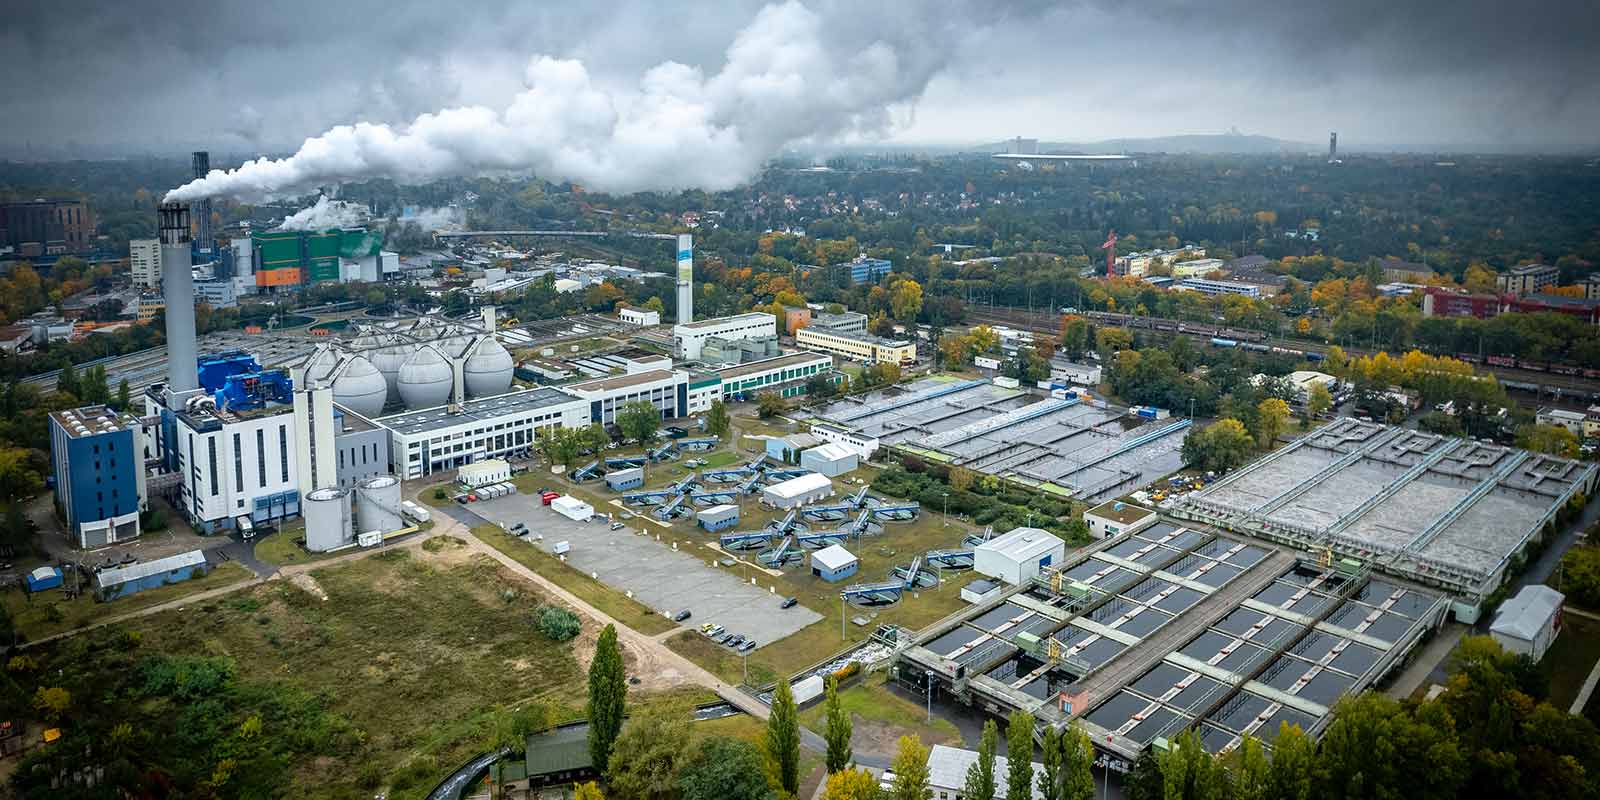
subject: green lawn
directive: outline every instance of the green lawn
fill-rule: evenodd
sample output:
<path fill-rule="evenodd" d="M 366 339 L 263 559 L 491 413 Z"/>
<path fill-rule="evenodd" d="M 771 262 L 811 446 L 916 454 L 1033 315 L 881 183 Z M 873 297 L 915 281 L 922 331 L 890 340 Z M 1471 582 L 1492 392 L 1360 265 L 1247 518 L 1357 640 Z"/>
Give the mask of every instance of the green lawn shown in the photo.
<path fill-rule="evenodd" d="M 1582 685 L 1600 657 L 1600 622 L 1574 614 L 1567 614 L 1562 617 L 1562 628 L 1558 637 L 1540 662 L 1540 668 L 1550 680 L 1550 703 L 1565 712 L 1577 697 Z"/>
<path fill-rule="evenodd" d="M 641 603 L 575 569 L 532 544 L 508 535 L 497 526 L 485 524 L 473 528 L 473 533 L 480 539 L 633 629 L 648 635 L 658 634 L 676 627 L 668 618 L 654 612 Z"/>
<path fill-rule="evenodd" d="M 312 563 L 347 554 L 350 550 L 342 550 L 324 553 L 310 553 L 295 541 L 304 537 L 304 527 L 301 523 L 283 529 L 256 542 L 254 550 L 255 557 L 263 562 L 277 566 L 285 566 Z M 419 524 L 417 533 L 425 534 L 433 528 L 434 523 L 430 521 Z"/>
<path fill-rule="evenodd" d="M 913 734 L 919 736 L 925 745 L 942 744 L 960 744 L 960 732 L 955 724 L 940 716 L 934 716 L 930 724 L 925 707 L 890 692 L 885 686 L 885 678 L 881 673 L 868 677 L 864 682 L 839 692 L 840 704 L 859 725 L 862 720 L 880 724 L 898 731 L 894 736 Z M 826 708 L 822 701 L 801 712 L 801 723 L 820 735 L 826 732 Z"/>
<path fill-rule="evenodd" d="M 719 469 L 740 462 L 744 459 L 743 455 L 737 452 L 723 450 L 712 454 L 702 459 L 706 462 L 702 469 Z"/>
<path fill-rule="evenodd" d="M 32 640 L 84 627 L 111 617 L 130 613 L 201 592 L 238 583 L 254 576 L 250 571 L 237 563 L 226 562 L 216 566 L 205 576 L 178 583 L 143 591 L 132 596 L 106 602 L 97 602 L 89 591 L 71 599 L 57 589 L 29 595 L 19 590 L 6 590 L 0 598 L 18 630 Z"/>
<path fill-rule="evenodd" d="M 64 685 L 76 697 L 93 698 L 108 674 L 137 674 L 139 660 L 156 654 L 225 657 L 234 663 L 238 682 L 254 696 L 301 690 L 354 729 L 338 741 L 305 741 L 306 734 L 282 729 L 279 716 L 260 709 L 217 709 L 207 713 L 262 713 L 263 736 L 299 742 L 288 769 L 293 780 L 278 787 L 283 798 L 370 797 L 391 782 L 390 798 L 420 798 L 443 777 L 484 747 L 495 706 L 537 700 L 551 705 L 559 719 L 572 715 L 583 690 L 583 674 L 568 643 L 554 643 L 537 633 L 532 611 L 544 600 L 535 588 L 488 557 L 467 555 L 460 547 L 443 547 L 436 553 L 394 550 L 312 571 L 308 577 L 268 582 L 216 601 L 135 621 L 124 627 L 141 635 L 135 649 L 113 647 L 120 633 L 110 630 L 47 648 L 41 676 L 70 665 Z M 84 724 L 101 704 L 114 721 L 142 712 L 115 704 L 84 703 L 73 721 Z M 168 754 L 214 761 L 223 755 L 200 753 Z M 141 746 L 154 753 L 171 746 L 160 740 Z M 379 785 L 361 784 L 363 772 Z"/>

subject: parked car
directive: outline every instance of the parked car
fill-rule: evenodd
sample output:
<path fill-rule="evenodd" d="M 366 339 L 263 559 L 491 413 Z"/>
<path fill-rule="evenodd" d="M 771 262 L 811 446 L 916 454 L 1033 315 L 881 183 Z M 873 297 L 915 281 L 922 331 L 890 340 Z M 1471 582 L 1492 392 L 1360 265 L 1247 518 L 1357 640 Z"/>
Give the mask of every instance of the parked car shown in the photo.
<path fill-rule="evenodd" d="M 725 644 L 730 640 L 734 638 L 735 634 L 727 631 L 717 634 L 711 638 L 718 644 Z"/>
<path fill-rule="evenodd" d="M 755 648 L 757 645 L 756 641 L 752 639 L 746 639 L 737 647 L 737 651 L 741 653 L 747 653 Z"/>
<path fill-rule="evenodd" d="M 744 644 L 744 634 L 741 633 L 737 633 L 729 637 L 727 641 L 723 642 L 726 646 L 737 648 L 739 645 Z"/>
<path fill-rule="evenodd" d="M 784 599 L 780 605 L 780 609 L 787 609 L 795 606 L 798 602 L 797 598 L 792 596 Z"/>
<path fill-rule="evenodd" d="M 726 632 L 723 626 L 707 623 L 705 630 L 705 634 L 709 637 L 714 638 Z"/>
<path fill-rule="evenodd" d="M 672 619 L 676 622 L 682 622 L 690 618 L 693 615 L 689 609 L 684 609 L 675 614 Z"/>
<path fill-rule="evenodd" d="M 613 522 L 610 526 L 610 530 L 614 531 L 622 529 L 624 526 L 624 524 L 620 522 Z"/>
<path fill-rule="evenodd" d="M 700 626 L 700 630 L 703 634 L 710 635 L 713 628 L 716 627 L 713 623 L 708 622 L 704 623 Z"/>

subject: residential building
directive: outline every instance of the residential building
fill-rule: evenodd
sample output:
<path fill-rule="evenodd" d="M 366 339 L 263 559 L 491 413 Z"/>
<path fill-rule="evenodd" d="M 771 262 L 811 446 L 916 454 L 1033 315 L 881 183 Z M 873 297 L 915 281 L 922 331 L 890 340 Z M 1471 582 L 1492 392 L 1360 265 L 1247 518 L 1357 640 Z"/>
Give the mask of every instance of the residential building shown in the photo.
<path fill-rule="evenodd" d="M 96 222 L 84 202 L 76 200 L 40 200 L 0 203 L 0 248 L 11 247 L 16 255 L 22 258 L 84 252 L 92 249 Z"/>
<path fill-rule="evenodd" d="M 886 339 L 866 334 L 844 333 L 812 326 L 802 329 L 795 337 L 797 346 L 816 351 L 823 352 L 860 362 L 877 363 L 892 363 L 910 367 L 916 363 L 916 346 L 908 341 Z"/>
<path fill-rule="evenodd" d="M 101 404 L 48 414 L 56 505 L 65 521 L 69 537 L 77 547 L 94 548 L 137 538 L 140 532 L 140 512 L 146 508 L 143 428 L 137 416 L 115 411 Z"/>
<path fill-rule="evenodd" d="M 1422 309 L 1423 316 L 1492 318 L 1501 312 L 1501 298 L 1494 295 L 1472 294 L 1440 287 L 1430 286 L 1424 290 Z"/>
<path fill-rule="evenodd" d="M 1501 605 L 1490 627 L 1490 636 L 1510 654 L 1529 656 L 1535 663 L 1542 658 L 1559 634 L 1561 626 L 1561 613 L 1564 603 L 1564 595 L 1545 584 L 1526 585 L 1514 596 Z"/>
<path fill-rule="evenodd" d="M 154 290 L 159 290 L 161 283 L 160 243 L 158 239 L 135 239 L 129 241 L 131 282 L 135 287 Z"/>
<path fill-rule="evenodd" d="M 1207 255 L 1205 249 L 1193 246 L 1186 246 L 1181 248 L 1166 250 L 1158 249 L 1142 252 L 1135 252 L 1120 256 L 1114 261 L 1114 268 L 1118 275 L 1129 277 L 1143 277 L 1157 264 L 1170 265 L 1184 258 L 1203 258 Z"/>
<path fill-rule="evenodd" d="M 1424 264 L 1406 261 L 1395 258 L 1385 258 L 1380 263 L 1384 280 L 1390 282 L 1411 283 L 1428 285 L 1438 278 L 1436 272 Z"/>
<path fill-rule="evenodd" d="M 625 324 L 637 326 L 652 326 L 660 324 L 660 313 L 654 310 L 629 307 L 625 307 L 619 310 L 619 318 Z"/>
<path fill-rule="evenodd" d="M 1129 503 L 1113 500 L 1083 512 L 1083 520 L 1088 527 L 1092 537 L 1098 539 L 1107 539 L 1118 535 L 1135 533 L 1155 524 L 1157 516 L 1154 511 Z"/>
<path fill-rule="evenodd" d="M 822 313 L 814 314 L 810 325 L 844 333 L 866 333 L 868 322 L 867 315 L 859 312 L 846 311 L 838 314 Z"/>
<path fill-rule="evenodd" d="M 1205 277 L 1213 273 L 1225 272 L 1227 263 L 1222 260 L 1215 258 L 1203 258 L 1178 262 L 1170 265 L 1171 274 L 1175 279 Z"/>
<path fill-rule="evenodd" d="M 753 312 L 728 317 L 708 319 L 675 325 L 673 329 L 674 344 L 678 357 L 687 360 L 697 360 L 701 358 L 703 345 L 710 337 L 718 337 L 729 340 L 750 339 L 777 336 L 777 320 L 771 313 Z"/>
<path fill-rule="evenodd" d="M 1582 413 L 1560 408 L 1544 407 L 1537 412 L 1536 421 L 1541 425 L 1563 427 L 1581 439 L 1587 435 L 1586 428 L 1586 415 Z"/>
<path fill-rule="evenodd" d="M 394 474 L 410 479 L 458 468 L 466 464 L 528 451 L 536 445 L 540 430 L 559 427 L 578 428 L 590 423 L 590 402 L 550 386 L 465 402 L 459 406 L 401 413 L 372 420 L 374 424 L 389 432 Z"/>
<path fill-rule="evenodd" d="M 1541 293 L 1527 296 L 1511 296 L 1507 298 L 1503 310 L 1525 313 L 1557 313 L 1577 317 L 1592 325 L 1600 323 L 1600 299 L 1591 299 Z"/>
<path fill-rule="evenodd" d="M 871 258 L 861 255 L 854 260 L 836 268 L 843 269 L 847 272 L 851 284 L 856 285 L 877 281 L 894 270 L 892 263 L 885 259 Z"/>
<path fill-rule="evenodd" d="M 979 755 L 976 751 L 942 745 L 933 745 L 928 754 L 928 768 L 930 796 L 939 800 L 998 800 L 1007 796 L 1006 778 L 1009 768 L 1009 762 L 1005 756 L 996 756 L 994 770 L 996 781 L 994 798 L 971 798 L 963 796 L 968 769 L 977 762 Z M 1037 781 L 1032 781 L 1029 788 L 1032 799 L 1042 800 L 1043 796 L 1038 788 Z M 1035 776 L 1043 773 L 1043 765 L 1038 762 L 1033 762 L 1032 767 Z"/>
<path fill-rule="evenodd" d="M 805 306 L 784 307 L 784 330 L 787 334 L 791 335 L 812 322 L 812 313 L 810 308 Z"/>
<path fill-rule="evenodd" d="M 1498 275 L 1495 280 L 1500 293 L 1522 296 L 1536 294 L 1555 287 L 1559 280 L 1559 269 L 1553 266 L 1538 264 L 1532 264 L 1515 267 Z"/>
<path fill-rule="evenodd" d="M 220 280 L 196 281 L 193 283 L 196 302 L 203 302 L 213 309 L 230 308 L 237 306 L 236 285 L 232 279 Z"/>
<path fill-rule="evenodd" d="M 1185 278 L 1176 284 L 1175 289 L 1195 291 L 1208 295 L 1234 294 L 1254 298 L 1261 297 L 1261 291 L 1259 286 L 1252 284 L 1228 280 L 1218 280 L 1203 278 Z"/>
<path fill-rule="evenodd" d="M 165 303 L 164 296 L 158 293 L 150 294 L 139 295 L 136 305 L 136 317 L 141 322 L 147 322 L 154 319 L 157 314 L 165 311 Z"/>
<path fill-rule="evenodd" d="M 806 390 L 806 382 L 814 375 L 831 373 L 834 364 L 831 356 L 809 352 L 795 352 L 772 358 L 719 369 L 716 373 L 721 383 L 720 396 L 732 400 L 748 400 L 763 392 L 776 392 L 785 398 L 803 395 Z"/>
<path fill-rule="evenodd" d="M 1588 407 L 1583 426 L 1583 436 L 1586 438 L 1600 438 L 1600 404 Z"/>
<path fill-rule="evenodd" d="M 1065 554 L 1064 541 L 1041 528 L 1019 527 L 977 546 L 974 550 L 974 569 L 979 573 L 1016 585 L 1024 583 L 1040 573 L 1042 568 L 1062 562 Z"/>

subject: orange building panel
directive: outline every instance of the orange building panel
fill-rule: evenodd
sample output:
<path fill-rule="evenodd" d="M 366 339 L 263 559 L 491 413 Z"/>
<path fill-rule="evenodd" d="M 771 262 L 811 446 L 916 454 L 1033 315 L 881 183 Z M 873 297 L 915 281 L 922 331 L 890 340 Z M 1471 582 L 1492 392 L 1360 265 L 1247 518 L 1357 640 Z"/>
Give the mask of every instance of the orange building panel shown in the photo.
<path fill-rule="evenodd" d="M 279 268 L 281 269 L 263 270 L 256 272 L 256 282 L 258 286 L 266 287 L 299 285 L 301 281 L 301 270 L 297 268 Z"/>

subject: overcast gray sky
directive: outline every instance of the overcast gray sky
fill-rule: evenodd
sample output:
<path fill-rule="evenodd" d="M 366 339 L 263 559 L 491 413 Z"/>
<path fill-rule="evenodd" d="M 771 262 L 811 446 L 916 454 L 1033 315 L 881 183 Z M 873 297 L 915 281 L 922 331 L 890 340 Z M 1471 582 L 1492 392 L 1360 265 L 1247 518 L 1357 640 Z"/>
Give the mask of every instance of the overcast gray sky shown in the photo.
<path fill-rule="evenodd" d="M 817 0 L 804 4 L 816 20 L 820 51 L 841 67 L 808 73 L 818 82 L 799 91 L 826 99 L 812 124 L 740 132 L 763 148 L 774 135 L 821 141 L 837 126 L 851 142 L 974 143 L 1017 135 L 1067 141 L 1239 130 L 1316 143 L 1336 128 L 1347 145 L 1404 143 L 1563 150 L 1595 148 L 1600 120 L 1600 14 L 1592 0 L 1329 0 L 1313 3 L 1262 0 L 870 3 Z M 527 88 L 530 60 L 539 55 L 580 61 L 596 91 L 638 93 L 645 72 L 667 60 L 698 68 L 709 84 L 689 91 L 714 93 L 736 37 L 760 15 L 759 2 L 439 2 L 435 0 L 278 0 L 268 3 L 178 1 L 81 4 L 56 0 L 11 0 L 0 35 L 8 77 L 0 83 L 0 102 L 7 111 L 0 151 L 14 155 L 25 142 L 39 149 L 64 142 L 148 153 L 203 145 L 220 152 L 287 152 L 336 125 L 367 121 L 405 128 L 418 114 L 468 104 L 504 111 Z M 824 96 L 863 73 L 891 85 L 854 89 L 848 100 Z M 748 85 L 736 100 L 711 105 L 713 123 L 750 106 Z M 853 60 L 881 42 L 888 62 Z"/>

